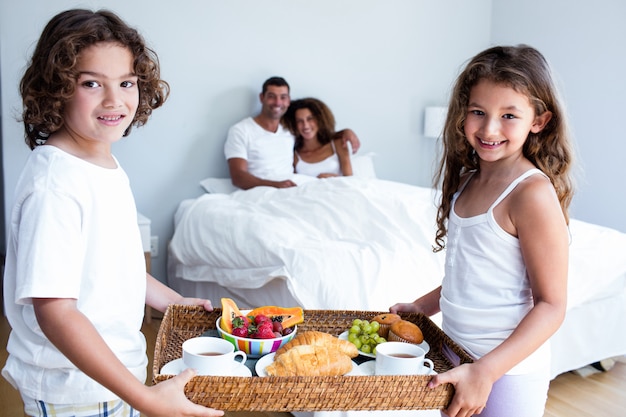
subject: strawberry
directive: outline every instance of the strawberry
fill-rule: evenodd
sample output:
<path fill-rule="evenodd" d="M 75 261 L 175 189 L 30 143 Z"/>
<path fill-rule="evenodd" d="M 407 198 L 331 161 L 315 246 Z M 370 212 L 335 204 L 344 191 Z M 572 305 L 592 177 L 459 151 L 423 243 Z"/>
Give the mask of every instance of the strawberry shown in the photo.
<path fill-rule="evenodd" d="M 233 328 L 240 327 L 248 328 L 250 324 L 250 320 L 248 317 L 241 315 L 243 316 L 238 316 L 234 318 L 232 323 L 233 327 Z"/>
<path fill-rule="evenodd" d="M 232 335 L 239 337 L 242 337 L 247 338 L 248 336 L 248 329 L 243 327 L 236 327 L 238 328 L 233 328 Z"/>
<path fill-rule="evenodd" d="M 262 339 L 271 339 L 276 337 L 270 326 L 270 327 L 265 326 L 260 328 L 257 331 L 257 338 Z"/>
<path fill-rule="evenodd" d="M 257 325 L 253 323 L 251 323 L 248 329 L 248 337 L 253 338 L 262 338 L 258 335 L 262 334 L 266 334 L 267 336 L 267 330 L 272 330 L 272 326 L 271 322 L 267 321 L 268 322 L 261 322 L 261 323 Z"/>
<path fill-rule="evenodd" d="M 273 324 L 272 322 L 268 320 L 269 321 L 262 321 L 261 323 L 257 324 L 257 328 L 268 328 L 273 329 Z"/>
<path fill-rule="evenodd" d="M 271 320 L 268 316 L 261 314 L 254 316 L 254 322 L 258 325 L 265 322 L 270 322 L 271 324 Z"/>

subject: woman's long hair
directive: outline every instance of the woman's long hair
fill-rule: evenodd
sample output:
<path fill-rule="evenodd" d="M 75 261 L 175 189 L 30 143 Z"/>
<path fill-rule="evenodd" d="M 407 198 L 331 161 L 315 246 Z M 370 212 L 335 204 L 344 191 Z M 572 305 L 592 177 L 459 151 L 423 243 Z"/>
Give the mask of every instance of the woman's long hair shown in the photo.
<path fill-rule="evenodd" d="M 296 111 L 302 109 L 309 109 L 317 122 L 318 128 L 317 139 L 323 145 L 329 143 L 333 139 L 335 132 L 335 120 L 334 116 L 326 104 L 320 100 L 313 98 L 303 98 L 291 102 L 289 107 L 282 120 L 283 124 L 290 130 L 295 137 L 295 144 L 294 149 L 297 150 L 301 149 L 305 141 L 298 132 L 296 118 Z"/>

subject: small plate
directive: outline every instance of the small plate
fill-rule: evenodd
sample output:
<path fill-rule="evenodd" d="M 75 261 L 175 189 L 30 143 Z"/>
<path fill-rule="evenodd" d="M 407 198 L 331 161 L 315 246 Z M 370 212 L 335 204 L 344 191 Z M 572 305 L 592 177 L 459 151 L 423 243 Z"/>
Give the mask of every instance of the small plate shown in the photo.
<path fill-rule="evenodd" d="M 256 372 L 259 377 L 266 377 L 267 373 L 265 372 L 265 368 L 269 365 L 274 362 L 275 352 L 264 356 L 259 359 L 256 364 L 255 367 Z M 351 371 L 344 375 L 346 376 L 362 375 L 359 366 L 356 362 L 352 361 L 353 366 Z"/>
<path fill-rule="evenodd" d="M 179 358 L 170 362 L 169 362 L 162 367 L 160 373 L 162 374 L 177 375 L 185 369 L 187 369 L 183 362 L 182 358 Z M 243 364 L 239 364 L 233 371 L 232 375 L 228 376 L 243 377 L 251 377 L 253 372 Z"/>
<path fill-rule="evenodd" d="M 424 340 L 422 343 L 418 344 L 417 345 L 422 348 L 425 352 L 425 354 L 429 352 L 430 348 L 429 344 Z M 348 337 L 349 331 L 345 331 L 338 336 L 338 338 L 344 340 L 348 340 Z M 375 354 L 370 353 L 366 353 L 359 351 L 359 354 L 366 357 L 375 358 Z"/>
<path fill-rule="evenodd" d="M 368 361 L 363 363 L 359 365 L 359 369 L 362 375 L 369 376 L 374 376 L 375 374 L 375 362 L 373 359 L 372 361 Z M 436 371 L 432 370 L 427 374 L 424 375 L 436 375 L 437 373 Z"/>

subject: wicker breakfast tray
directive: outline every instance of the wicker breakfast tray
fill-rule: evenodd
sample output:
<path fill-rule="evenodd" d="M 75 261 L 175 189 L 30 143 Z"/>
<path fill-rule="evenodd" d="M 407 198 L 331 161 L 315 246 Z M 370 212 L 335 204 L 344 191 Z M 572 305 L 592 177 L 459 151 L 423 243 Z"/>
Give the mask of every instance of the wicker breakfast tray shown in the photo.
<path fill-rule="evenodd" d="M 195 403 L 226 411 L 275 411 L 279 412 L 302 411 L 394 410 L 441 409 L 447 407 L 455 389 L 448 383 L 433 389 L 427 387 L 431 376 L 408 375 L 404 376 L 365 376 L 231 377 L 197 376 L 191 379 L 185 388 L 186 396 Z M 202 307 L 173 305 L 166 310 L 157 336 L 153 366 L 154 384 L 164 381 L 174 376 L 158 373 L 165 364 L 182 356 L 182 343 L 187 339 L 201 335 L 208 330 L 214 329 L 217 318 L 221 315 L 221 308 L 208 313 Z M 454 366 L 444 353 L 450 350 L 458 357 L 461 363 L 472 362 L 471 358 L 433 323 L 428 317 L 421 314 L 401 314 L 405 320 L 412 321 L 420 327 L 431 350 L 426 356 L 434 361 L 436 371 L 440 373 L 450 369 Z M 381 312 L 370 311 L 304 310 L 305 322 L 297 326 L 299 331 L 316 330 L 338 335 L 348 329 L 354 318 L 370 319 Z"/>

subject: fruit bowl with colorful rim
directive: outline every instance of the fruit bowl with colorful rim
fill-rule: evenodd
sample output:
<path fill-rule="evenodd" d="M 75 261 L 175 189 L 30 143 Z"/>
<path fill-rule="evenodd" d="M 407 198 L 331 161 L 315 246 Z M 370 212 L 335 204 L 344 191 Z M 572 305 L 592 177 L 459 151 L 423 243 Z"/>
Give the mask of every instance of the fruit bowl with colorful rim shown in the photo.
<path fill-rule="evenodd" d="M 233 335 L 228 333 L 222 329 L 220 325 L 221 321 L 221 315 L 216 322 L 216 327 L 220 337 L 230 342 L 234 345 L 236 350 L 240 350 L 246 353 L 249 358 L 259 358 L 267 354 L 275 352 L 282 346 L 294 338 L 297 332 L 297 325 L 295 325 L 293 330 L 290 334 L 278 338 L 266 339 L 246 338 Z"/>

